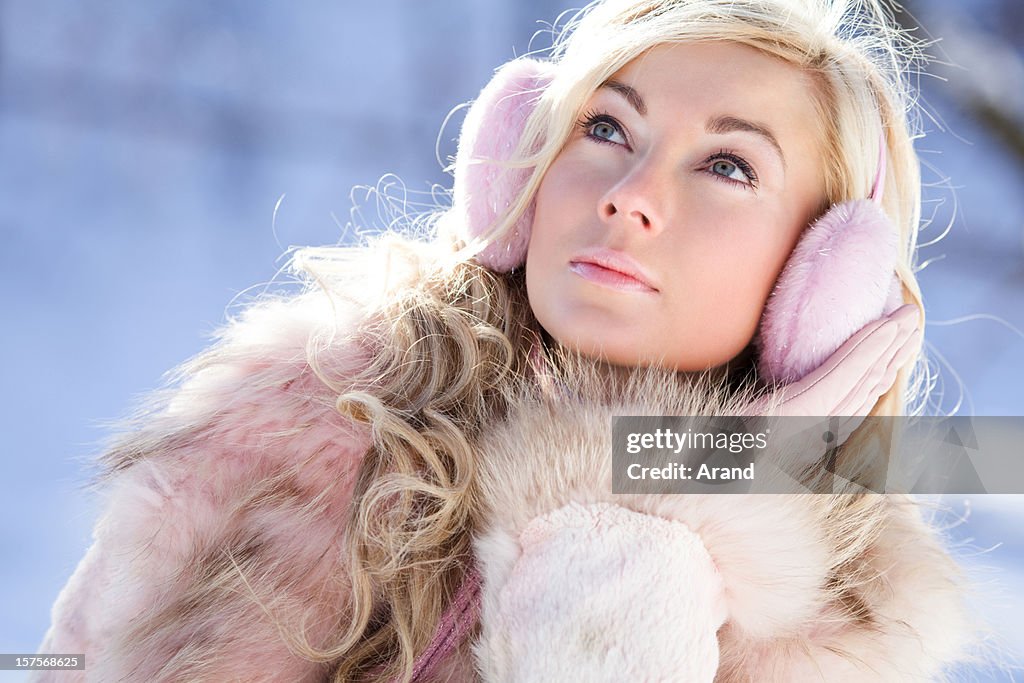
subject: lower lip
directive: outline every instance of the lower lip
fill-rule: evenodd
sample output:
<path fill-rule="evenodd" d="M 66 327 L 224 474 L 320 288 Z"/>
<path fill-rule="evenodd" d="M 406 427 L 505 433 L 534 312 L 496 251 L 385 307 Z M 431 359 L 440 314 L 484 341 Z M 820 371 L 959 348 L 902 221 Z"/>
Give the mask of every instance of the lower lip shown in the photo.
<path fill-rule="evenodd" d="M 588 262 L 571 262 L 569 267 L 574 273 L 587 280 L 614 289 L 626 291 L 654 292 L 655 290 L 646 284 L 635 278 L 615 270 L 610 269 Z"/>

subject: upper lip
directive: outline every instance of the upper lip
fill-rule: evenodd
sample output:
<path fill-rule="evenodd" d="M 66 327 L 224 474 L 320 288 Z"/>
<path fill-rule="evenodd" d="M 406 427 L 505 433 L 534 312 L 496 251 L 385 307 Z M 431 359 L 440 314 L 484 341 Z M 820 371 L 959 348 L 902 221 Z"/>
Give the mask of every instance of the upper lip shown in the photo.
<path fill-rule="evenodd" d="M 592 248 L 584 251 L 572 258 L 570 262 L 585 263 L 591 263 L 607 269 L 613 270 L 635 279 L 654 290 L 659 291 L 655 281 L 632 257 L 623 252 L 607 248 Z"/>

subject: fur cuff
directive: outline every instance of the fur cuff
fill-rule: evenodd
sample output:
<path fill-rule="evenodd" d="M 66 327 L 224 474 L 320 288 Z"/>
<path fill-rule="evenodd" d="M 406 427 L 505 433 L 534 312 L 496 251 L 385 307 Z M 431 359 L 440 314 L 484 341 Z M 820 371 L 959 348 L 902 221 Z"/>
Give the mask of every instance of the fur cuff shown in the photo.
<path fill-rule="evenodd" d="M 501 553 L 505 560 L 486 563 L 482 613 L 483 633 L 475 648 L 478 664 L 487 682 L 558 680 L 619 681 L 712 681 L 718 666 L 717 630 L 726 618 L 720 578 L 701 540 L 684 525 L 608 504 L 585 505 L 571 504 L 530 521 L 517 540 L 522 554 L 510 564 L 511 554 Z M 496 559 L 500 554 L 484 551 L 485 555 Z"/>

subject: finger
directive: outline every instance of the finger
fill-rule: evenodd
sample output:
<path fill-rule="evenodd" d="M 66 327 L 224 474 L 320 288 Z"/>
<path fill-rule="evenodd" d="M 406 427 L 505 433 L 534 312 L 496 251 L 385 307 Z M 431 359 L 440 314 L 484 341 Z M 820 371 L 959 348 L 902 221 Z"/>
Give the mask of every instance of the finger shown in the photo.
<path fill-rule="evenodd" d="M 885 317 L 886 319 L 901 323 L 910 324 L 916 328 L 920 318 L 918 308 L 915 304 L 904 304 Z"/>
<path fill-rule="evenodd" d="M 879 359 L 878 366 L 869 373 L 857 387 L 849 401 L 842 405 L 841 410 L 854 412 L 859 415 L 867 415 L 879 397 L 890 389 L 896 380 L 896 376 L 912 357 L 921 350 L 922 333 L 918 330 L 911 330 L 896 339 L 891 349 Z"/>
<path fill-rule="evenodd" d="M 839 415 L 868 415 L 881 396 L 891 389 L 899 372 L 920 350 L 922 334 L 919 330 L 911 329 L 902 338 L 898 337 L 889 353 L 891 360 L 884 364 L 880 362 L 877 371 L 872 371 L 857 387 L 847 400 L 838 407 Z"/>
<path fill-rule="evenodd" d="M 883 384 L 896 357 L 907 343 L 913 333 L 913 329 L 899 330 L 896 336 L 886 349 L 870 360 L 871 364 L 850 389 L 848 394 L 837 402 L 835 414 L 840 415 L 856 414 L 860 410 L 860 406 L 874 398 L 872 394 Z"/>

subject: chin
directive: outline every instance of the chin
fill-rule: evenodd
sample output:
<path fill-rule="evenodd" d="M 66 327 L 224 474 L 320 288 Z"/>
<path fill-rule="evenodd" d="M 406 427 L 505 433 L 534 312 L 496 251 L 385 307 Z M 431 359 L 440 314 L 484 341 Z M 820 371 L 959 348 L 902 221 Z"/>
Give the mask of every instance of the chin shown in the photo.
<path fill-rule="evenodd" d="M 606 338 L 600 341 L 583 339 L 577 337 L 568 342 L 555 333 L 552 337 L 560 347 L 578 354 L 583 357 L 602 361 L 611 365 L 626 367 L 663 367 L 677 369 L 676 359 L 666 359 L 664 354 L 658 354 L 639 348 L 635 344 L 628 341 L 621 343 L 609 342 Z"/>
<path fill-rule="evenodd" d="M 562 347 L 584 357 L 602 361 L 614 366 L 629 367 L 654 367 L 682 372 L 700 372 L 726 364 L 734 359 L 735 355 L 723 357 L 717 354 L 707 354 L 700 356 L 678 356 L 664 351 L 660 352 L 650 349 L 638 348 L 635 343 L 637 335 L 631 335 L 631 339 L 620 343 L 610 342 L 606 338 L 603 343 L 591 342 L 577 338 L 573 342 L 566 343 L 560 340 L 558 336 L 553 334 L 552 338 Z"/>
<path fill-rule="evenodd" d="M 711 348 L 696 348 L 694 341 L 681 340 L 678 344 L 660 343 L 664 338 L 664 331 L 649 330 L 639 323 L 635 316 L 627 319 L 605 315 L 589 315 L 590 311 L 581 307 L 574 310 L 539 311 L 538 320 L 545 331 L 559 346 L 587 358 L 603 361 L 612 365 L 627 367 L 656 367 L 683 372 L 699 372 L 724 365 L 742 353 L 749 339 L 741 340 L 741 334 Z M 542 317 L 551 319 L 553 324 L 547 325 Z"/>

